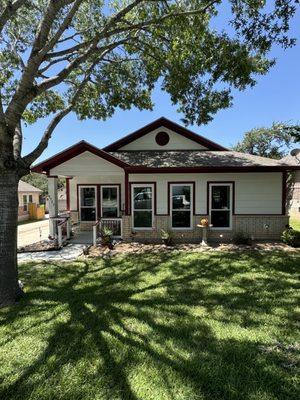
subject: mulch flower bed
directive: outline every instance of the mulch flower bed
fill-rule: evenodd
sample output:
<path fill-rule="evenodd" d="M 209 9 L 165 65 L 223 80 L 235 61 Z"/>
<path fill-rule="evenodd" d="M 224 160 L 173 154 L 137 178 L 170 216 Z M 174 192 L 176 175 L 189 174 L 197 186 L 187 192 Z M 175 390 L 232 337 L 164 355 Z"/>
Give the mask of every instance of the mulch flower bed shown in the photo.
<path fill-rule="evenodd" d="M 296 251 L 298 250 L 282 243 L 255 243 L 252 245 L 237 245 L 229 243 L 227 244 L 217 244 L 217 243 L 207 246 L 202 246 L 199 244 L 179 244 L 172 246 L 167 246 L 163 244 L 145 244 L 137 242 L 126 243 L 118 242 L 113 249 L 99 245 L 99 246 L 89 246 L 87 257 L 106 257 L 119 254 L 136 253 L 142 253 L 149 252 L 156 253 L 177 251 L 194 252 L 221 251 L 228 251 L 241 252 L 246 250 L 267 251 Z"/>
<path fill-rule="evenodd" d="M 45 240 L 38 242 L 18 248 L 18 253 L 34 252 L 47 251 L 52 251 L 57 250 L 59 249 L 57 245 L 58 244 L 53 241 Z"/>

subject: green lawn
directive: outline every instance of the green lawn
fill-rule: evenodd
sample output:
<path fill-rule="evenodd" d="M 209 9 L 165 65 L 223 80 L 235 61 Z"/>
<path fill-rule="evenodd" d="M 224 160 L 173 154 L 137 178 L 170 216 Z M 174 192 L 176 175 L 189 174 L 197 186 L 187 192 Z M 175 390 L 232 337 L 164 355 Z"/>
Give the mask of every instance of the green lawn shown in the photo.
<path fill-rule="evenodd" d="M 290 225 L 296 230 L 299 230 L 300 232 L 300 220 L 291 219 L 290 221 Z"/>
<path fill-rule="evenodd" d="M 18 307 L 0 310 L 0 399 L 45 400 L 59 399 L 148 400 L 215 400 L 238 399 L 248 400 L 299 399 L 299 369 L 292 366 L 298 356 L 289 346 L 299 342 L 299 310 L 297 306 L 297 274 L 300 264 L 299 253 L 214 253 L 193 254 L 181 253 L 132 255 L 104 260 L 55 264 L 28 264 L 20 267 L 20 273 L 27 286 L 27 296 Z"/>

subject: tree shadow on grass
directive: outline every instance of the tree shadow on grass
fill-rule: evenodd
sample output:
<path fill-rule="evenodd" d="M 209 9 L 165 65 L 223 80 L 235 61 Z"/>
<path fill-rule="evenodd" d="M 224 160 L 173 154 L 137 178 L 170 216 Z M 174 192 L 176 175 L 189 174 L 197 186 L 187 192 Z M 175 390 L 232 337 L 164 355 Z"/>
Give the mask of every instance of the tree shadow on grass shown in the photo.
<path fill-rule="evenodd" d="M 0 392 L 1 399 L 87 398 L 120 399 L 250 399 L 294 399 L 298 398 L 291 374 L 281 370 L 276 354 L 263 354 L 258 350 L 262 340 L 255 340 L 241 334 L 228 334 L 227 330 L 232 323 L 244 328 L 242 317 L 248 314 L 247 325 L 258 329 L 266 314 L 275 313 L 278 307 L 285 307 L 287 316 L 295 301 L 293 276 L 295 264 L 285 258 L 285 266 L 280 259 L 258 255 L 250 260 L 249 256 L 216 254 L 186 257 L 175 254 L 137 255 L 103 261 L 94 266 L 93 262 L 78 263 L 73 266 L 59 265 L 39 270 L 34 279 L 34 286 L 18 311 L 10 310 L 6 316 L 10 323 L 40 307 L 41 316 L 47 307 L 52 310 L 54 319 L 44 350 L 37 359 Z M 62 321 L 57 315 L 57 307 L 62 306 L 67 315 Z M 10 338 L 15 341 L 22 334 L 20 330 Z M 278 334 L 283 329 L 278 322 Z M 259 276 L 260 268 L 264 268 L 264 273 Z M 277 286 L 276 279 L 281 279 Z M 31 328 L 34 333 L 34 322 Z"/>

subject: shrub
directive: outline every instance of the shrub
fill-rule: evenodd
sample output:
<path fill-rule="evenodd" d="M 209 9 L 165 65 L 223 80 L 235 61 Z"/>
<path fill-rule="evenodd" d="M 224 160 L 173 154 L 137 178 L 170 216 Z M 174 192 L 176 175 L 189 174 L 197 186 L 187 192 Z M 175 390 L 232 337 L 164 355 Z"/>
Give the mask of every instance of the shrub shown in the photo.
<path fill-rule="evenodd" d="M 162 229 L 161 232 L 161 236 L 162 240 L 166 246 L 170 246 L 174 245 L 174 235 L 172 231 L 166 231 Z"/>
<path fill-rule="evenodd" d="M 284 243 L 293 247 L 300 247 L 300 231 L 295 230 L 291 227 L 289 226 L 283 231 L 282 238 L 283 243 Z"/>
<path fill-rule="evenodd" d="M 252 241 L 250 237 L 247 233 L 243 232 L 238 232 L 234 234 L 233 239 L 233 243 L 237 245 L 251 245 L 252 243 Z"/>
<path fill-rule="evenodd" d="M 107 246 L 111 247 L 112 245 L 112 239 L 113 231 L 109 228 L 107 226 L 103 226 L 102 230 L 101 228 L 101 234 L 100 232 L 101 238 L 101 243 L 103 246 Z"/>

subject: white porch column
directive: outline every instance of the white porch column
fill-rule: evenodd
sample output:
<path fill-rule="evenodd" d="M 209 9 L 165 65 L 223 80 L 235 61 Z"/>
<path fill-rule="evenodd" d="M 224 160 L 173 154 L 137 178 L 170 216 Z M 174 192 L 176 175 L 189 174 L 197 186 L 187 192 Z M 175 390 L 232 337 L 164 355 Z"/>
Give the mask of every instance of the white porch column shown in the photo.
<path fill-rule="evenodd" d="M 56 226 L 57 222 L 50 218 L 52 217 L 57 217 L 58 215 L 58 203 L 57 182 L 57 178 L 55 177 L 48 177 L 48 196 L 49 202 L 48 200 L 49 208 L 49 231 L 51 236 L 54 237 L 57 233 Z"/>

